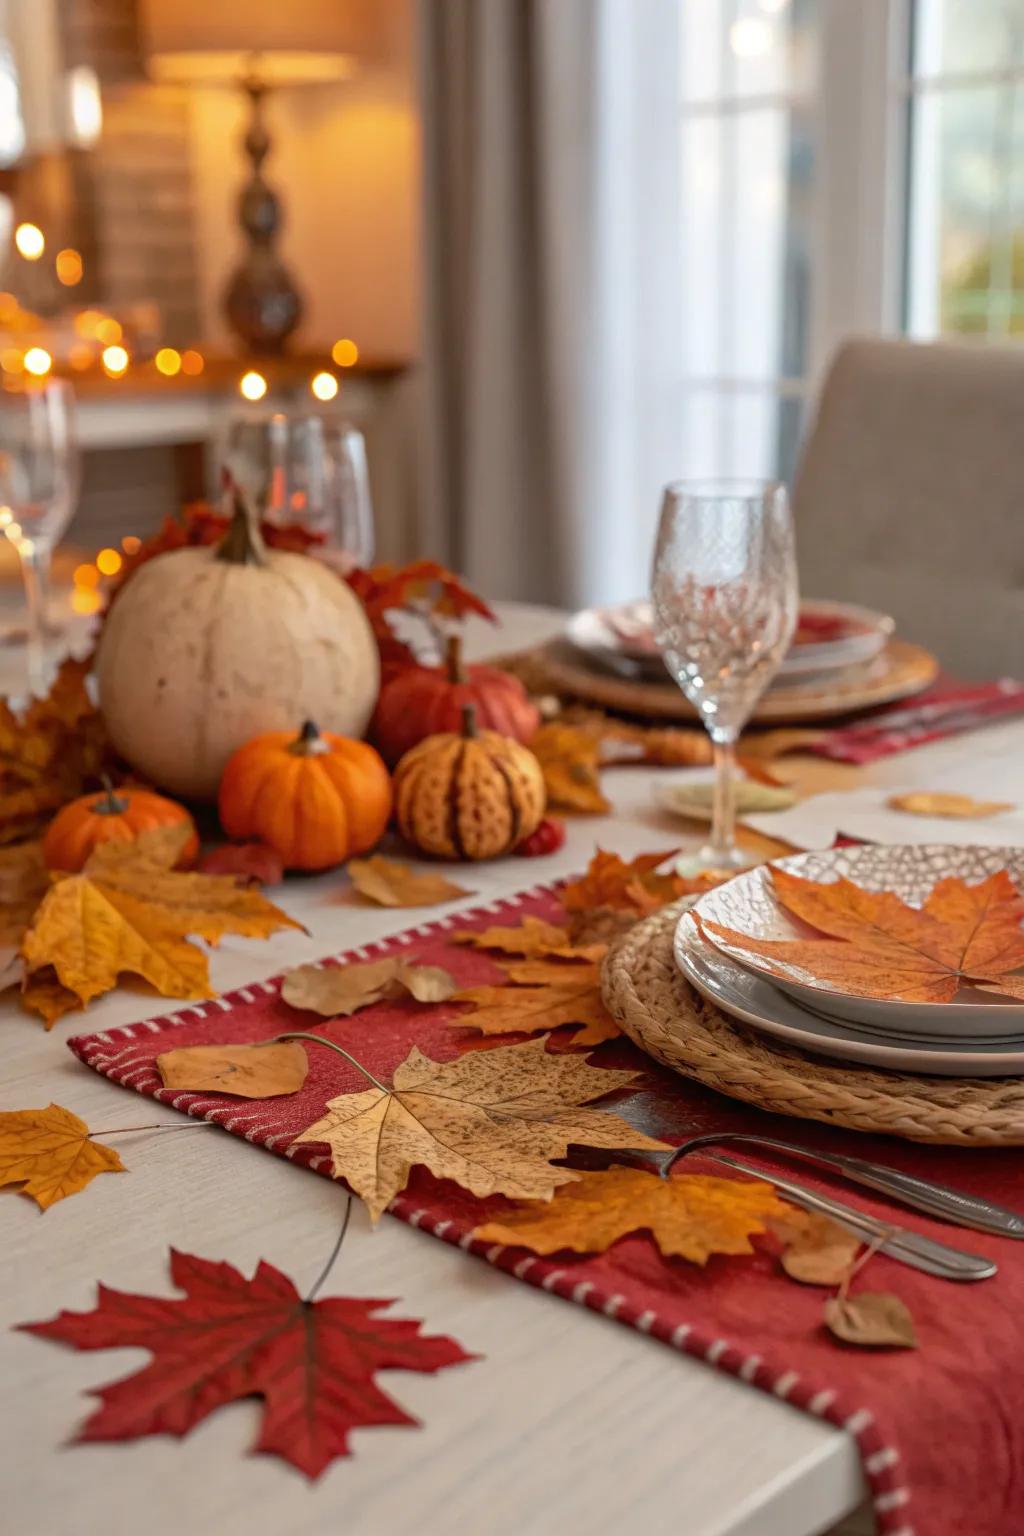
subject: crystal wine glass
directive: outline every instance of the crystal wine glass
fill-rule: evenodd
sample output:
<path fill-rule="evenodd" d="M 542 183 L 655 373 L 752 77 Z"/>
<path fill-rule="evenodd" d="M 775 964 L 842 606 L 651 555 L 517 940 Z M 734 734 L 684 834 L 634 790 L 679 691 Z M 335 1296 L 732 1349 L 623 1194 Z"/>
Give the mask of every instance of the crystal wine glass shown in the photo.
<path fill-rule="evenodd" d="M 374 519 L 364 438 L 360 432 L 344 420 L 321 413 L 289 414 L 280 411 L 267 414 L 238 416 L 229 423 L 223 453 L 224 464 L 236 482 L 250 494 L 266 519 L 280 524 L 297 523 L 324 537 L 324 554 L 342 570 L 372 563 L 374 548 Z"/>
<path fill-rule="evenodd" d="M 79 491 L 80 463 L 75 424 L 74 393 L 68 382 L 53 380 L 40 383 L 29 382 L 0 394 L 0 527 L 19 555 L 28 611 L 27 668 L 30 693 L 44 694 L 47 680 L 46 653 L 50 565 L 53 550 L 73 515 Z"/>
<path fill-rule="evenodd" d="M 799 610 L 794 536 L 786 490 L 781 484 L 757 481 L 675 482 L 665 489 L 653 564 L 652 591 L 656 633 L 666 666 L 698 712 L 714 744 L 715 778 L 711 840 L 698 854 L 699 868 L 739 869 L 749 862 L 735 844 L 735 751 L 738 737 L 757 701 L 776 674 L 792 640 Z"/>

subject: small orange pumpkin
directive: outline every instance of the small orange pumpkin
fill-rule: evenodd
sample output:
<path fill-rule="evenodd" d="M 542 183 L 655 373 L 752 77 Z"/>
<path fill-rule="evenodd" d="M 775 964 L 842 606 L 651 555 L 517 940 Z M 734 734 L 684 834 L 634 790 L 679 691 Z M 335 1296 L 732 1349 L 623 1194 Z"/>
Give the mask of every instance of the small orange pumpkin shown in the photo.
<path fill-rule="evenodd" d="M 108 841 L 131 842 L 142 832 L 167 825 L 189 825 L 191 833 L 178 861 L 179 869 L 193 865 L 199 849 L 199 840 L 192 817 L 182 805 L 148 790 L 127 786 L 114 790 L 108 780 L 104 780 L 104 791 L 83 796 L 65 805 L 50 824 L 41 843 L 44 861 L 48 869 L 75 872 L 82 870 L 96 846 Z"/>
<path fill-rule="evenodd" d="M 474 707 L 465 707 L 462 732 L 433 735 L 410 750 L 399 763 L 394 776 L 396 819 L 403 837 L 423 852 L 452 859 L 480 860 L 502 856 L 535 831 L 543 817 L 547 798 L 543 774 L 535 755 L 515 740 L 490 731 L 477 732 Z"/>
<path fill-rule="evenodd" d="M 297 736 L 283 730 L 261 734 L 234 752 L 228 760 L 220 784 L 218 802 L 221 825 L 230 838 L 260 840 L 275 850 L 289 869 L 323 870 L 370 849 L 380 839 L 390 817 L 392 798 L 389 774 L 379 754 L 366 743 L 329 732 L 320 733 L 314 723 L 308 721 Z"/>

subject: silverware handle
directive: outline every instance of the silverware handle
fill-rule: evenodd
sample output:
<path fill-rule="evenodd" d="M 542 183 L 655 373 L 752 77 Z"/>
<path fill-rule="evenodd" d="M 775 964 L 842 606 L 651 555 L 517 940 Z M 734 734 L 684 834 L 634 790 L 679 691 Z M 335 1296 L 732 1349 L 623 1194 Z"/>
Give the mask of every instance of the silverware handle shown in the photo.
<path fill-rule="evenodd" d="M 736 1135 L 728 1138 L 777 1150 L 811 1164 L 834 1170 L 853 1182 L 890 1196 L 908 1206 L 952 1223 L 995 1235 L 1014 1238 L 1024 1238 L 1024 1216 L 975 1195 L 938 1184 L 918 1176 L 881 1166 L 854 1156 L 824 1153 L 765 1137 Z"/>
<path fill-rule="evenodd" d="M 782 1176 L 774 1174 L 717 1151 L 708 1151 L 705 1155 L 769 1183 L 806 1209 L 826 1214 L 854 1232 L 871 1240 L 881 1239 L 879 1245 L 882 1251 L 912 1267 L 943 1278 L 962 1281 L 975 1281 L 992 1277 L 997 1271 L 996 1263 L 986 1258 L 962 1251 L 915 1232 L 888 1225 L 829 1196 L 822 1195 Z"/>

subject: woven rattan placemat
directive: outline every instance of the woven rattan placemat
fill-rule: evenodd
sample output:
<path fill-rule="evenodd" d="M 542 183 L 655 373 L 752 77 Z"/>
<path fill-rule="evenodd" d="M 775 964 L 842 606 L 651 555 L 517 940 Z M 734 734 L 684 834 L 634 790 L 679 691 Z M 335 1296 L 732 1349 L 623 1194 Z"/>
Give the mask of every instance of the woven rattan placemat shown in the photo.
<path fill-rule="evenodd" d="M 896 1135 L 916 1141 L 965 1146 L 1024 1145 L 1024 1079 L 952 1079 L 847 1066 L 770 1041 L 705 1002 L 685 981 L 673 961 L 673 934 L 685 900 L 639 923 L 609 954 L 604 967 L 604 1000 L 623 1031 L 657 1061 L 717 1091 L 771 1112 L 801 1117 L 866 1132 Z"/>

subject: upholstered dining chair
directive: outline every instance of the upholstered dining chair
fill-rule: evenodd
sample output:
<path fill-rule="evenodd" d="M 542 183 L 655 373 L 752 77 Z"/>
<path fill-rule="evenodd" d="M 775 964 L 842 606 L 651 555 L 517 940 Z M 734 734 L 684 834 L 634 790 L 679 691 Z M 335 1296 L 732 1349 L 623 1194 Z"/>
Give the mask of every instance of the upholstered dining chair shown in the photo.
<path fill-rule="evenodd" d="M 839 349 L 828 372 L 793 490 L 803 593 L 860 602 L 893 614 L 900 634 L 932 649 L 947 669 L 964 677 L 1024 676 L 1024 349 L 973 344 L 925 344 L 885 340 L 850 340 Z"/>

